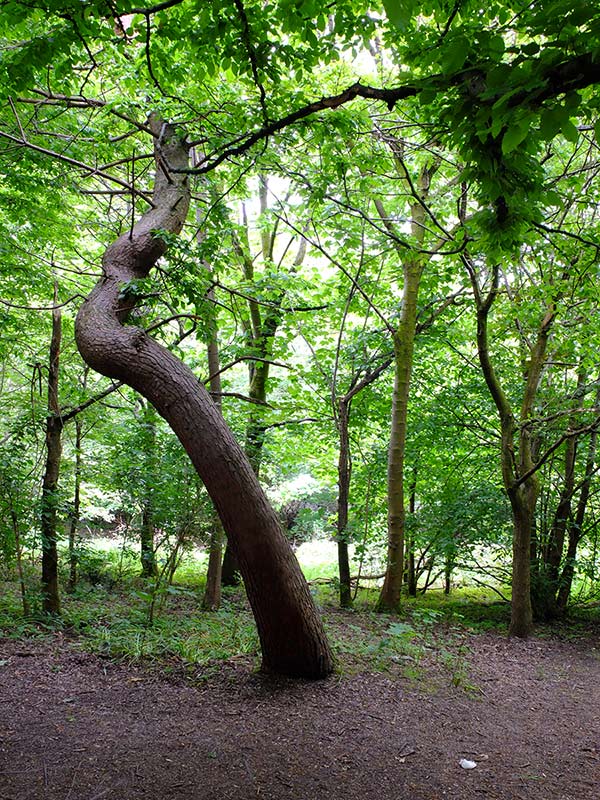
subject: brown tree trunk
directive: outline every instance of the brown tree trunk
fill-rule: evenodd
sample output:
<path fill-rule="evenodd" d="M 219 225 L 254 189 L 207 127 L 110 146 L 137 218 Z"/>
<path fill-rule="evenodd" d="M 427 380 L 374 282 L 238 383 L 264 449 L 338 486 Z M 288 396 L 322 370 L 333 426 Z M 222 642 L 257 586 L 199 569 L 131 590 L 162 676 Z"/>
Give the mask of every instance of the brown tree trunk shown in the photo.
<path fill-rule="evenodd" d="M 239 565 L 235 556 L 233 549 L 228 538 L 227 540 L 222 561 L 221 572 L 221 585 L 231 587 L 239 585 L 241 581 Z"/>
<path fill-rule="evenodd" d="M 209 557 L 206 578 L 206 583 L 204 595 L 202 601 L 202 608 L 207 611 L 216 611 L 220 608 L 221 600 L 222 571 L 223 551 L 223 543 L 224 537 L 222 525 L 217 513 L 215 512 L 212 519 L 212 524 L 209 548 Z"/>
<path fill-rule="evenodd" d="M 214 611 L 220 609 L 221 599 L 223 548 L 224 532 L 216 510 L 212 515 L 212 524 L 210 538 L 208 567 L 206 577 L 206 584 L 202 604 L 203 610 Z M 221 394 L 222 388 L 220 374 L 220 363 L 216 324 L 212 328 L 209 342 L 207 348 L 207 358 L 210 380 L 210 389 L 217 408 L 221 409 Z M 211 290 L 210 299 L 214 299 L 214 290 Z"/>
<path fill-rule="evenodd" d="M 142 569 L 141 576 L 145 578 L 155 578 L 158 574 L 158 570 L 156 562 L 154 547 L 154 516 L 152 503 L 152 499 L 148 497 L 144 500 L 142 511 L 142 516 L 140 530 L 140 558 Z"/>
<path fill-rule="evenodd" d="M 417 580 L 415 566 L 415 553 L 413 535 L 410 534 L 407 539 L 406 554 L 406 571 L 407 589 L 409 596 L 416 597 L 417 593 Z M 412 516 L 416 510 L 416 493 L 418 469 L 417 462 L 414 462 L 411 478 L 409 498 L 409 512 Z"/>
<path fill-rule="evenodd" d="M 19 524 L 17 514 L 13 506 L 11 510 L 11 518 L 13 533 L 15 544 L 15 553 L 23 611 L 24 617 L 29 617 L 31 612 L 27 591 L 23 567 L 22 552 Z"/>
<path fill-rule="evenodd" d="M 263 654 L 263 668 L 286 675 L 319 678 L 328 675 L 333 667 L 333 658 L 306 581 L 280 527 L 279 519 L 269 504 L 248 461 L 212 400 L 191 370 L 139 328 L 124 325 L 129 308 L 122 288 L 132 280 L 146 276 L 167 246 L 155 231 L 180 232 L 189 208 L 189 183 L 181 171 L 188 168 L 188 150 L 171 127 L 154 117 L 149 120 L 155 135 L 157 167 L 152 209 L 105 251 L 103 259 L 103 276 L 78 314 L 76 325 L 77 342 L 83 358 L 97 371 L 122 380 L 148 398 L 177 434 L 213 500 L 239 564 L 257 626 Z"/>
<path fill-rule="evenodd" d="M 559 588 L 559 575 L 568 523 L 571 516 L 571 508 L 574 488 L 575 468 L 577 445 L 576 437 L 572 436 L 565 443 L 565 470 L 563 484 L 551 527 L 546 548 L 538 554 L 537 568 L 532 575 L 532 600 L 534 617 L 539 620 L 548 621 L 555 619 L 560 612 L 557 602 L 557 596 Z"/>
<path fill-rule="evenodd" d="M 75 453 L 74 498 L 69 520 L 69 573 L 68 590 L 73 591 L 77 584 L 77 553 L 76 549 L 77 533 L 80 517 L 81 468 L 81 463 L 82 433 L 83 425 L 81 420 L 78 416 L 75 420 L 75 427 L 76 431 L 75 440 Z"/>
<path fill-rule="evenodd" d="M 156 418 L 154 410 L 151 406 L 143 405 L 140 423 L 144 427 L 143 436 L 144 478 L 144 494 L 142 502 L 142 514 L 140 530 L 140 558 L 142 571 L 141 576 L 148 579 L 158 577 L 159 572 L 156 561 L 154 538 L 155 534 L 154 513 L 154 489 L 157 457 L 156 452 Z"/>
<path fill-rule="evenodd" d="M 596 453 L 598 432 L 595 428 L 591 433 L 588 448 L 584 478 L 581 487 L 574 519 L 569 520 L 568 531 L 568 545 L 564 565 L 560 579 L 557 597 L 557 608 L 562 614 L 566 611 L 571 591 L 575 568 L 575 564 L 579 543 L 582 537 L 584 521 L 591 488 L 591 482 L 596 463 Z M 596 397 L 596 405 L 600 400 L 600 390 Z"/>
<path fill-rule="evenodd" d="M 530 550 L 532 529 L 535 513 L 535 506 L 537 498 L 537 492 L 530 487 L 528 491 L 517 490 L 508 494 L 511 502 L 513 521 L 512 591 L 511 598 L 511 620 L 509 628 L 509 635 L 525 639 L 531 632 L 533 619 L 531 597 Z"/>
<path fill-rule="evenodd" d="M 349 494 L 351 475 L 351 468 L 349 442 L 349 406 L 343 397 L 338 404 L 338 427 L 340 442 L 338 465 L 338 492 L 336 534 L 340 588 L 340 607 L 349 608 L 352 604 L 351 581 L 347 534 L 348 518 Z"/>
<path fill-rule="evenodd" d="M 154 486 L 156 479 L 157 460 L 156 453 L 156 413 L 152 407 L 142 401 L 139 422 L 143 429 L 142 434 L 142 449 L 144 462 L 144 493 L 142 499 L 142 517 L 140 527 L 140 561 L 142 568 L 141 578 L 158 578 L 158 567 L 156 563 L 156 555 L 154 551 Z"/>
<path fill-rule="evenodd" d="M 43 613 L 50 615 L 60 615 L 60 600 L 58 576 L 57 530 L 58 482 L 62 450 L 62 431 L 63 427 L 58 396 L 59 380 L 59 367 L 62 329 L 61 310 L 56 306 L 53 311 L 48 380 L 48 414 L 46 420 L 46 458 L 42 486 L 41 511 L 42 575 L 41 585 Z M 57 305 L 57 289 L 55 285 L 54 301 Z"/>

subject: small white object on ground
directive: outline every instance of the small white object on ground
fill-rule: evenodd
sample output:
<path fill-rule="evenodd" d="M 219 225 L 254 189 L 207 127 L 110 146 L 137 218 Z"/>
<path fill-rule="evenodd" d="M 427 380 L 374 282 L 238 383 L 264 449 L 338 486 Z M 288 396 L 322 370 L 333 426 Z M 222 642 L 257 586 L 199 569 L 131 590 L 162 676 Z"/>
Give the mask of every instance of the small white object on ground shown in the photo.
<path fill-rule="evenodd" d="M 464 769 L 468 770 L 473 769 L 477 767 L 477 763 L 473 761 L 462 758 L 459 762 L 460 766 Z"/>

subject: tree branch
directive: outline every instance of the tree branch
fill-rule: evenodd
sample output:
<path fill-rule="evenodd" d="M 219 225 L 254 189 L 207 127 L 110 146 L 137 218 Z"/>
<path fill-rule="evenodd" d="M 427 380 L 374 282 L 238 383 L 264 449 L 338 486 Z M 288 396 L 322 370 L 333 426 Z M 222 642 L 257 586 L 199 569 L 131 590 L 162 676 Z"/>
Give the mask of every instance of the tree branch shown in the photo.
<path fill-rule="evenodd" d="M 269 138 L 276 133 L 323 110 L 336 109 L 358 98 L 369 99 L 384 102 L 391 111 L 400 100 L 415 96 L 426 89 L 441 93 L 449 89 L 462 86 L 473 77 L 473 69 L 459 71 L 448 76 L 436 74 L 424 79 L 392 88 L 380 88 L 356 82 L 338 94 L 327 96 L 301 107 L 279 119 L 264 125 L 253 133 L 236 138 L 217 155 L 204 161 L 202 165 L 184 170 L 198 174 L 208 173 L 229 158 L 242 155 L 259 142 Z M 600 83 L 600 65 L 595 52 L 591 51 L 545 69 L 541 68 L 534 89 L 524 88 L 511 97 L 508 106 L 512 108 L 519 106 L 538 108 L 544 101 L 565 93 Z M 491 106 L 504 94 L 504 87 L 492 96 L 486 96 L 485 79 L 473 99 L 474 105 Z M 532 59 L 532 64 L 540 63 L 538 59 Z M 192 141 L 192 146 L 201 143 Z"/>
<path fill-rule="evenodd" d="M 596 431 L 600 423 L 600 416 L 592 423 L 583 427 L 565 432 L 553 445 L 549 447 L 546 451 L 530 469 L 525 472 L 515 480 L 513 485 L 516 488 L 524 483 L 543 466 L 553 453 L 568 439 Z"/>

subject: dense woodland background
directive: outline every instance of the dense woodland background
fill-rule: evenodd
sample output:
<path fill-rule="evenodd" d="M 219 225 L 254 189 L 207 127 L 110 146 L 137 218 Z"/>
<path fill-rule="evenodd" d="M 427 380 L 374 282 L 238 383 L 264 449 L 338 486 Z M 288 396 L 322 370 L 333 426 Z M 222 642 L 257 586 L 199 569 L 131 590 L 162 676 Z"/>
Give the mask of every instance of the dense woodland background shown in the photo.
<path fill-rule="evenodd" d="M 235 585 L 241 570 L 257 622 L 265 666 L 290 674 L 327 674 L 333 663 L 311 597 L 329 585 L 341 605 L 398 613 L 407 596 L 431 597 L 469 587 L 485 603 L 478 618 L 495 622 L 511 602 L 510 633 L 526 638 L 534 620 L 553 623 L 581 605 L 594 609 L 599 593 L 598 464 L 600 318 L 598 314 L 600 12 L 593 2 L 426 2 L 338 0 L 324 8 L 310 0 L 218 3 L 172 0 L 144 8 L 99 2 L 0 2 L 0 531 L 3 628 L 30 632 L 35 624 L 94 628 L 94 617 L 108 615 L 94 632 L 119 650 L 118 625 L 156 630 L 168 604 L 203 604 L 207 615 L 221 604 L 220 584 Z M 311 593 L 278 537 L 280 524 L 291 546 L 334 541 L 338 566 L 310 571 Z M 103 340 L 101 354 L 81 338 L 84 327 L 101 330 L 104 317 L 94 316 L 109 284 L 115 289 L 106 306 L 140 354 L 120 363 L 122 340 Z M 159 379 L 142 365 L 150 336 L 172 353 Z M 257 648 L 252 626 L 223 616 L 239 647 Z M 292 647 L 309 654 L 295 662 L 272 633 L 285 620 Z M 190 369 L 188 383 L 167 384 L 176 359 Z M 413 623 L 427 625 L 441 612 L 425 604 Z M 412 625 L 396 624 L 387 638 L 414 634 Z M 186 404 L 196 385 L 203 420 Z M 97 611 L 112 591 L 117 612 Z M 233 448 L 218 410 L 246 454 Z"/>

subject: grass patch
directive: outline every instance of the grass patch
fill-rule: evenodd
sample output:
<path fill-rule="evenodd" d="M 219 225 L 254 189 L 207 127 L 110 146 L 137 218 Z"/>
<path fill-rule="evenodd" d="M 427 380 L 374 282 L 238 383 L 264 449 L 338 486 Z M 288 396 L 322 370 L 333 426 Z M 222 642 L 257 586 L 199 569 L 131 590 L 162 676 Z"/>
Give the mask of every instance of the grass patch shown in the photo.
<path fill-rule="evenodd" d="M 155 663 L 162 670 L 214 666 L 237 658 L 258 665 L 260 650 L 256 629 L 242 587 L 224 590 L 222 609 L 215 613 L 201 610 L 206 564 L 206 555 L 193 551 L 184 554 L 171 587 L 155 586 L 140 577 L 139 553 L 113 540 L 101 540 L 86 548 L 80 559 L 80 584 L 72 594 L 63 593 L 63 615 L 59 620 L 43 621 L 39 614 L 39 597 L 32 591 L 33 606 L 38 613 L 24 620 L 16 581 L 0 584 L 0 633 L 14 639 L 44 636 L 54 630 L 61 630 L 79 647 L 106 657 L 133 662 Z M 405 598 L 400 615 L 377 614 L 372 611 L 379 591 L 375 588 L 360 589 L 353 609 L 339 610 L 336 564 L 327 548 L 302 546 L 299 552 L 314 597 L 324 616 L 326 628 L 341 674 L 349 675 L 365 672 L 380 672 L 417 681 L 422 688 L 437 688 L 443 675 L 443 683 L 470 692 L 477 692 L 469 677 L 468 634 L 490 630 L 506 633 L 510 614 L 509 604 L 501 603 L 493 592 L 473 588 L 456 590 L 449 597 L 436 589 L 416 598 Z M 583 635 L 598 619 L 598 608 L 578 610 L 575 622 L 540 630 L 566 635 Z M 36 567 L 31 567 L 28 584 L 35 587 L 39 579 Z"/>

